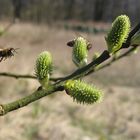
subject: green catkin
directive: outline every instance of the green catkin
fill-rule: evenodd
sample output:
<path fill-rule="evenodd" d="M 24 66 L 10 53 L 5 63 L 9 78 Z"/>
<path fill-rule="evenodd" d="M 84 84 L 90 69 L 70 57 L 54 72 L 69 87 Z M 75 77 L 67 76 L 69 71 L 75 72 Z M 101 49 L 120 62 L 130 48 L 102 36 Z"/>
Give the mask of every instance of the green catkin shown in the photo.
<path fill-rule="evenodd" d="M 88 44 L 87 40 L 82 37 L 77 37 L 79 38 L 75 39 L 75 42 L 73 47 L 72 58 L 73 62 L 79 67 L 82 67 L 86 65 L 87 63 L 88 50 L 87 49 Z"/>
<path fill-rule="evenodd" d="M 122 45 L 126 40 L 130 31 L 130 25 L 131 27 L 129 17 L 125 15 L 120 15 L 122 16 L 118 16 L 115 20 L 112 25 L 112 27 L 108 34 L 106 38 L 105 38 L 107 43 L 108 49 L 108 50 L 110 53 L 114 53 L 119 50 L 122 46 Z"/>
<path fill-rule="evenodd" d="M 44 88 L 48 86 L 49 78 L 52 71 L 52 57 L 50 53 L 46 51 L 45 51 L 41 53 L 38 57 L 36 61 L 35 71 L 37 78 L 38 79 L 40 83 Z"/>
<path fill-rule="evenodd" d="M 100 102 L 102 99 L 103 95 L 101 91 L 95 87 L 94 87 L 83 82 L 79 80 L 68 80 L 65 84 L 64 86 L 65 90 L 68 94 L 69 95 L 78 103 L 89 104 L 94 104 L 92 103 Z"/>

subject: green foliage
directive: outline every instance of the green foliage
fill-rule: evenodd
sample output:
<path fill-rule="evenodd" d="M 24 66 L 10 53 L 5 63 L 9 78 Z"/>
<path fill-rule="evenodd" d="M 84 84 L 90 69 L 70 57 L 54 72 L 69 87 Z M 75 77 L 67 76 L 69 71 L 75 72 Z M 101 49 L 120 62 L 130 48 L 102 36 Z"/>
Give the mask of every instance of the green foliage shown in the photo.
<path fill-rule="evenodd" d="M 45 51 L 41 53 L 38 57 L 36 61 L 36 65 L 35 70 L 36 75 L 39 81 L 44 88 L 48 86 L 49 78 L 52 71 L 52 57 L 50 53 L 46 51 Z"/>
<path fill-rule="evenodd" d="M 82 67 L 86 65 L 87 64 L 87 60 L 88 52 L 87 47 L 88 43 L 87 40 L 82 37 L 77 37 L 79 38 L 75 39 L 75 42 L 73 47 L 72 58 L 73 62 L 79 67 Z"/>
<path fill-rule="evenodd" d="M 108 49 L 108 50 L 110 53 L 114 53 L 120 49 L 123 43 L 124 43 L 128 36 L 130 29 L 130 22 L 129 17 L 125 15 L 120 15 L 122 16 L 118 16 L 115 20 L 112 25 L 112 27 L 108 34 L 106 38 L 105 38 L 107 43 Z"/>
<path fill-rule="evenodd" d="M 77 103 L 90 104 L 97 103 L 95 102 L 100 102 L 102 99 L 103 95 L 101 91 L 95 87 L 89 85 L 79 80 L 68 80 L 65 84 L 64 88 L 68 95 L 70 95 L 73 99 L 77 101 Z"/>

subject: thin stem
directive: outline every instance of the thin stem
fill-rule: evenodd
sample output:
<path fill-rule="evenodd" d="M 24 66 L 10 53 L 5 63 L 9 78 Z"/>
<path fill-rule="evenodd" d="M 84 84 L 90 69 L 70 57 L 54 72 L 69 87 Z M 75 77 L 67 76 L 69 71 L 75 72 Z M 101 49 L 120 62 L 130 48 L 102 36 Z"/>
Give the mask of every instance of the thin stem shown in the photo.
<path fill-rule="evenodd" d="M 31 75 L 26 74 L 24 75 L 11 73 L 5 72 L 1 72 L 0 75 L 1 76 L 9 77 L 19 79 L 19 78 L 32 79 L 36 79 L 36 77 Z"/>
<path fill-rule="evenodd" d="M 98 68 L 93 69 L 86 74 L 85 76 L 87 76 L 92 73 L 96 72 L 105 68 L 111 65 L 115 62 L 121 59 L 122 58 L 123 58 L 131 54 L 137 47 L 133 47 L 131 48 L 125 52 L 121 54 L 114 59 L 113 57 L 112 60 L 105 64 L 100 66 L 98 66 Z"/>
<path fill-rule="evenodd" d="M 0 76 L 9 77 L 17 79 L 35 79 L 36 81 L 37 77 L 32 75 L 26 74 L 20 74 L 5 72 L 0 72 Z M 54 82 L 62 79 L 62 77 L 57 77 L 59 78 L 50 78 L 51 81 L 55 81 Z"/>

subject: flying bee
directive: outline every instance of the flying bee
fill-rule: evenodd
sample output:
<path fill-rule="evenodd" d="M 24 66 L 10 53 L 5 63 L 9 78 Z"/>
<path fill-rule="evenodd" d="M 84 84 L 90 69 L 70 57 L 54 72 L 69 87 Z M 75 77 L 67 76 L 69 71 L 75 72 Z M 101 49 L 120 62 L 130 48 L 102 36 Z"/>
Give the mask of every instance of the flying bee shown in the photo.
<path fill-rule="evenodd" d="M 75 39 L 73 40 L 72 40 L 68 42 L 67 41 L 67 46 L 72 47 L 73 47 L 75 43 Z M 87 50 L 90 50 L 92 48 L 92 44 L 88 42 L 87 43 Z"/>
<path fill-rule="evenodd" d="M 67 46 L 72 47 L 74 46 L 75 42 L 75 40 L 70 40 L 72 41 L 67 42 Z"/>
<path fill-rule="evenodd" d="M 83 36 L 77 32 L 75 32 L 76 36 L 76 38 L 68 42 L 67 41 L 67 46 L 70 47 L 74 47 L 75 43 L 75 41 L 78 36 L 86 39 L 87 41 L 87 50 L 90 51 L 88 50 L 92 49 L 92 44 Z"/>
<path fill-rule="evenodd" d="M 4 49 L 0 49 L 0 63 L 2 60 L 6 60 L 6 59 L 11 57 L 15 55 L 13 54 L 18 52 L 16 50 L 20 48 L 15 48 L 17 49 L 13 48 L 6 48 Z"/>

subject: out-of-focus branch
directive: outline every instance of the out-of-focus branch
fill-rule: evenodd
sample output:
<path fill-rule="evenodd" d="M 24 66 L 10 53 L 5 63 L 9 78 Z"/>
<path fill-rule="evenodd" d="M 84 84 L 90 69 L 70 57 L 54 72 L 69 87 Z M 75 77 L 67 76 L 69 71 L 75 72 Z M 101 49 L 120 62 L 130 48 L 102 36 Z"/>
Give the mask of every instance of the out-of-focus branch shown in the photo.
<path fill-rule="evenodd" d="M 36 79 L 36 77 L 31 75 L 26 74 L 24 75 L 11 73 L 5 72 L 0 72 L 0 76 L 2 76 L 14 78 L 18 79 L 22 78 L 29 79 Z"/>
<path fill-rule="evenodd" d="M 0 77 L 3 77 L 1 76 L 5 77 L 9 77 L 17 79 L 35 79 L 35 81 L 37 77 L 29 74 L 20 74 L 5 72 L 0 72 Z M 57 77 L 59 78 L 49 78 L 51 79 L 49 80 L 54 82 L 62 79 L 62 77 Z"/>
<path fill-rule="evenodd" d="M 6 26 L 0 34 L 0 38 L 1 37 L 6 33 L 7 33 L 9 29 L 13 26 L 14 22 L 10 22 L 12 23 L 8 23 L 10 24 Z"/>

